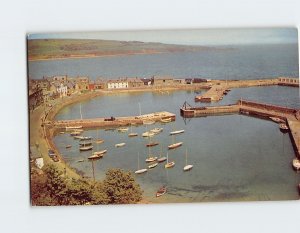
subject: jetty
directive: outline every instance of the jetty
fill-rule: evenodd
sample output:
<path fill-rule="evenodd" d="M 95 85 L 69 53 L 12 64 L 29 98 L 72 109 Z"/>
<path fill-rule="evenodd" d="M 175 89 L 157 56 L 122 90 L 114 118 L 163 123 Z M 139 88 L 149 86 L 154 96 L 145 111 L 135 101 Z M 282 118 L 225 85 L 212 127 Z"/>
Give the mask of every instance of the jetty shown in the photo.
<path fill-rule="evenodd" d="M 114 117 L 107 118 L 101 117 L 103 118 L 84 119 L 64 120 L 54 121 L 50 124 L 55 128 L 60 129 L 64 129 L 67 127 L 75 127 L 82 126 L 82 128 L 109 127 L 118 127 L 122 126 L 143 124 L 146 121 L 150 121 L 159 122 L 163 120 L 169 119 L 171 121 L 175 121 L 176 117 L 176 115 L 172 113 L 165 111 L 161 111 L 163 112 L 158 112 L 141 115 L 136 116 Z"/>
<path fill-rule="evenodd" d="M 280 79 L 260 79 L 256 80 L 215 80 L 215 81 L 211 83 L 211 86 L 208 91 L 203 94 L 204 95 L 199 95 L 195 96 L 195 102 L 214 102 L 222 100 L 224 95 L 226 95 L 230 90 L 232 88 L 252 87 L 257 86 L 266 86 L 277 85 L 282 84 L 280 85 L 285 85 L 285 83 L 279 80 L 282 80 Z M 288 78 L 284 79 L 285 80 Z"/>
<path fill-rule="evenodd" d="M 291 108 L 269 104 L 250 101 L 244 100 L 240 100 L 235 104 L 219 106 L 197 107 L 193 107 L 186 102 L 183 105 L 180 109 L 180 114 L 185 118 L 189 118 L 207 116 L 215 115 L 234 114 L 240 114 L 271 120 L 270 116 L 271 117 L 275 117 L 281 119 L 286 122 L 290 132 L 290 135 L 295 151 L 297 157 L 300 158 L 300 109 Z"/>

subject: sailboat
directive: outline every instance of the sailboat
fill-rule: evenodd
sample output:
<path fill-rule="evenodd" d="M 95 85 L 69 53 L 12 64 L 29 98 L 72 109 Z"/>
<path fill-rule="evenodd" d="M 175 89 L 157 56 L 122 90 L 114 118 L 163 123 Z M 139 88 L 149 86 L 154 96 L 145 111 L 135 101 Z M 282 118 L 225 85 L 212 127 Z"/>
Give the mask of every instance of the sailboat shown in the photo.
<path fill-rule="evenodd" d="M 157 161 L 160 163 L 165 161 L 168 159 L 166 157 L 162 157 L 162 144 L 161 147 L 160 156 Z"/>
<path fill-rule="evenodd" d="M 141 174 L 147 172 L 147 169 L 146 168 L 142 169 L 139 169 L 139 152 L 138 155 L 138 170 L 135 171 L 135 174 Z"/>
<path fill-rule="evenodd" d="M 93 146 L 91 141 L 83 141 L 83 142 L 78 145 L 80 145 L 79 150 L 81 151 L 85 151 L 92 150 Z"/>
<path fill-rule="evenodd" d="M 100 150 L 99 152 L 99 142 L 97 145 L 97 151 L 93 152 L 93 155 L 88 158 L 90 159 L 97 158 L 99 158 L 97 157 L 102 158 L 107 151 L 106 149 L 104 150 Z"/>
<path fill-rule="evenodd" d="M 186 164 L 183 169 L 184 171 L 188 171 L 192 169 L 193 167 L 193 165 L 187 165 L 187 148 L 186 150 Z"/>
<path fill-rule="evenodd" d="M 66 126 L 66 131 L 82 131 L 83 126 L 81 125 L 77 125 L 79 126 Z M 80 118 L 82 121 L 82 115 L 81 106 L 81 102 L 80 104 Z"/>
<path fill-rule="evenodd" d="M 185 131 L 183 130 L 178 130 L 170 132 L 170 135 L 174 135 L 183 133 Z"/>
<path fill-rule="evenodd" d="M 157 157 L 156 157 L 152 155 L 151 156 L 151 152 L 150 148 L 152 147 L 149 147 L 149 154 L 147 159 L 145 160 L 147 163 L 156 161 L 157 159 Z"/>
<path fill-rule="evenodd" d="M 165 164 L 165 168 L 171 168 L 175 166 L 175 162 L 174 161 L 170 162 L 169 163 L 168 156 L 168 152 L 167 154 L 167 163 Z"/>
<path fill-rule="evenodd" d="M 155 134 L 158 134 L 163 131 L 163 128 L 155 128 L 153 129 L 152 129 L 149 131 Z"/>
<path fill-rule="evenodd" d="M 96 138 L 95 143 L 100 144 L 104 142 L 104 140 L 100 138 L 99 137 L 99 130 L 97 130 L 97 140 Z"/>
<path fill-rule="evenodd" d="M 138 136 L 138 133 L 136 133 L 132 132 L 132 125 L 131 123 L 130 134 L 129 132 L 128 137 L 133 137 Z"/>
<path fill-rule="evenodd" d="M 168 149 L 174 149 L 178 147 L 182 146 L 183 142 L 179 142 L 175 143 L 174 140 L 174 135 L 172 135 L 172 144 L 168 146 Z"/>
<path fill-rule="evenodd" d="M 158 143 L 160 142 L 153 142 L 151 141 L 151 137 L 149 137 L 149 143 L 145 145 L 147 146 L 145 147 L 152 147 L 160 144 Z"/>

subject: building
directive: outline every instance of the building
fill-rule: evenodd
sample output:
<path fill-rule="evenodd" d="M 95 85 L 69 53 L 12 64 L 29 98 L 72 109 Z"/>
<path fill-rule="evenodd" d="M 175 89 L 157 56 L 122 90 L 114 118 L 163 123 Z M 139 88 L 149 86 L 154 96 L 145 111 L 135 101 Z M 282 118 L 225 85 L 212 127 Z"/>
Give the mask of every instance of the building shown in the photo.
<path fill-rule="evenodd" d="M 157 86 L 161 86 L 172 85 L 174 84 L 174 80 L 173 77 L 169 76 L 153 76 L 152 79 L 152 85 Z"/>
<path fill-rule="evenodd" d="M 104 80 L 100 79 L 99 79 L 95 81 L 94 85 L 94 89 L 96 90 L 105 89 L 106 85 L 106 82 Z"/>
<path fill-rule="evenodd" d="M 124 89 L 129 87 L 129 85 L 127 79 L 118 79 L 114 80 L 108 80 L 107 83 L 107 89 Z"/>
<path fill-rule="evenodd" d="M 185 84 L 185 79 L 173 79 L 173 83 L 176 84 Z"/>
<path fill-rule="evenodd" d="M 299 85 L 299 78 L 293 78 L 282 77 L 278 78 L 279 83 L 278 81 L 279 86 L 280 85 L 293 86 L 294 86 L 298 87 Z"/>
<path fill-rule="evenodd" d="M 51 78 L 52 80 L 53 81 L 66 82 L 68 78 L 67 75 L 57 75 L 59 76 L 54 76 Z"/>
<path fill-rule="evenodd" d="M 141 80 L 144 84 L 146 86 L 151 86 L 152 82 L 152 80 L 148 78 L 142 78 Z"/>
<path fill-rule="evenodd" d="M 140 79 L 136 77 L 137 78 L 127 78 L 128 83 L 128 87 L 131 88 L 137 88 L 142 87 L 144 86 L 144 82 Z"/>
<path fill-rule="evenodd" d="M 89 89 L 89 78 L 84 76 L 80 77 L 80 76 L 75 79 L 76 80 L 76 84 L 75 88 L 76 90 L 81 92 L 86 91 L 90 90 Z"/>

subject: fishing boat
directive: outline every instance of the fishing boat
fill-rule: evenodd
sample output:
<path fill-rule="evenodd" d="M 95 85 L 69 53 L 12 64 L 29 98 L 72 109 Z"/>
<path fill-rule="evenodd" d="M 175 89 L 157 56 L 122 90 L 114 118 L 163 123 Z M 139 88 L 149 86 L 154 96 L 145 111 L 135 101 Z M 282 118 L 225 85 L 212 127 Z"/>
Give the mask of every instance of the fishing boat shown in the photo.
<path fill-rule="evenodd" d="M 138 155 L 138 170 L 135 171 L 135 174 L 141 174 L 147 172 L 147 169 L 146 168 L 142 169 L 139 169 L 139 152 Z"/>
<path fill-rule="evenodd" d="M 167 192 L 167 188 L 165 186 L 161 186 L 163 187 L 160 187 L 158 191 L 156 193 L 156 197 L 159 197 L 163 195 Z"/>
<path fill-rule="evenodd" d="M 173 120 L 170 118 L 164 118 L 166 119 L 161 119 L 160 122 L 163 123 L 169 123 Z"/>
<path fill-rule="evenodd" d="M 129 135 L 128 133 L 128 137 L 134 137 L 138 136 L 138 133 L 132 132 L 132 123 L 131 125 L 131 129 Z"/>
<path fill-rule="evenodd" d="M 149 131 L 145 132 L 141 135 L 144 137 L 150 137 L 154 136 L 154 133 L 153 133 Z"/>
<path fill-rule="evenodd" d="M 277 117 L 269 117 L 271 120 L 277 123 L 284 123 L 286 122 L 282 119 Z"/>
<path fill-rule="evenodd" d="M 119 143 L 114 145 L 116 146 L 114 147 L 122 147 L 126 145 L 126 143 Z"/>
<path fill-rule="evenodd" d="M 188 165 L 187 162 L 187 148 L 186 150 L 186 164 L 183 169 L 185 171 L 190 171 L 193 167 L 193 165 Z"/>
<path fill-rule="evenodd" d="M 171 168 L 175 166 L 175 162 L 173 161 L 169 162 L 168 157 L 168 152 L 167 155 L 167 163 L 165 164 L 165 168 Z"/>
<path fill-rule="evenodd" d="M 153 129 L 152 129 L 149 131 L 155 134 L 157 134 L 163 131 L 163 128 L 155 128 Z"/>
<path fill-rule="evenodd" d="M 179 147 L 182 146 L 183 142 L 176 142 L 178 143 L 174 143 L 168 146 L 168 149 L 174 149 Z"/>
<path fill-rule="evenodd" d="M 153 155 L 151 155 L 151 149 L 150 148 L 152 147 L 149 147 L 148 157 L 145 161 L 148 163 L 153 162 L 157 160 L 157 157 Z"/>
<path fill-rule="evenodd" d="M 151 169 L 157 166 L 158 164 L 158 162 L 151 164 L 147 167 L 150 169 Z"/>
<path fill-rule="evenodd" d="M 69 134 L 72 136 L 78 136 L 83 132 L 79 131 L 73 131 Z"/>
<path fill-rule="evenodd" d="M 184 133 L 185 130 L 176 130 L 178 131 L 174 131 L 170 132 L 170 135 L 174 135 Z"/>
<path fill-rule="evenodd" d="M 282 132 L 286 132 L 289 128 L 288 127 L 285 123 L 281 123 L 280 122 L 279 127 Z"/>
<path fill-rule="evenodd" d="M 73 146 L 69 144 L 67 145 L 66 146 L 67 149 L 72 147 Z"/>
<path fill-rule="evenodd" d="M 118 132 L 123 132 L 121 133 L 126 132 L 128 131 L 128 128 L 126 127 L 120 127 L 122 128 L 118 128 Z"/>
<path fill-rule="evenodd" d="M 293 158 L 292 164 L 293 168 L 297 171 L 299 171 L 300 169 L 300 160 L 296 158 L 294 160 Z"/>

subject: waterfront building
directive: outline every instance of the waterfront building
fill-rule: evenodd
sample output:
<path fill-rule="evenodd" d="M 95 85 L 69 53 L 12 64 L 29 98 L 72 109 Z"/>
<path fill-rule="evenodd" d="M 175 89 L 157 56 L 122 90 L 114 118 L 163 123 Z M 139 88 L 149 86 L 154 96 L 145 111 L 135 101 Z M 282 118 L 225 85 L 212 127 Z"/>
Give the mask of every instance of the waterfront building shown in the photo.
<path fill-rule="evenodd" d="M 89 89 L 89 78 L 85 76 L 80 76 L 75 79 L 76 80 L 76 84 L 75 88 L 76 90 L 81 92 L 86 91 L 90 90 Z"/>
<path fill-rule="evenodd" d="M 280 85 L 295 86 L 299 86 L 299 78 L 294 78 L 281 77 L 279 78 L 278 79 L 279 82 L 277 83 Z"/>
<path fill-rule="evenodd" d="M 148 78 L 142 78 L 141 80 L 144 84 L 146 86 L 151 86 L 152 82 L 152 80 Z"/>
<path fill-rule="evenodd" d="M 152 79 L 152 85 L 157 86 L 161 86 L 172 85 L 174 84 L 174 80 L 173 77 L 169 76 L 153 76 Z"/>
<path fill-rule="evenodd" d="M 185 84 L 185 82 L 186 84 L 185 79 L 173 79 L 174 84 Z"/>
<path fill-rule="evenodd" d="M 104 80 L 100 79 L 99 79 L 95 81 L 94 85 L 94 89 L 96 90 L 105 89 L 106 85 L 106 82 Z"/>
<path fill-rule="evenodd" d="M 131 88 L 135 88 L 142 87 L 144 86 L 144 82 L 140 79 L 136 77 L 137 78 L 127 78 L 128 83 L 128 87 Z"/>
<path fill-rule="evenodd" d="M 115 80 L 108 80 L 107 83 L 107 89 L 124 89 L 129 87 L 127 79 L 117 79 Z"/>

